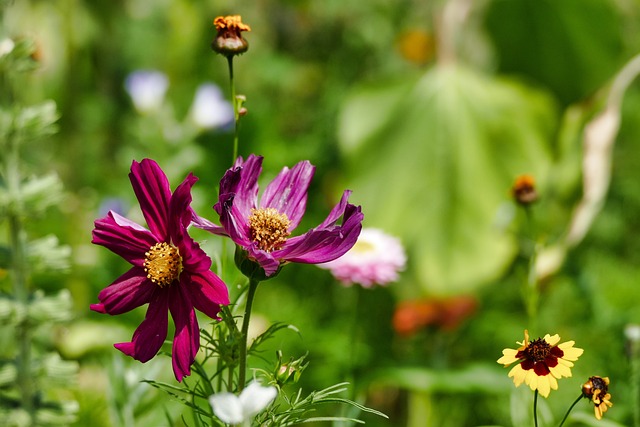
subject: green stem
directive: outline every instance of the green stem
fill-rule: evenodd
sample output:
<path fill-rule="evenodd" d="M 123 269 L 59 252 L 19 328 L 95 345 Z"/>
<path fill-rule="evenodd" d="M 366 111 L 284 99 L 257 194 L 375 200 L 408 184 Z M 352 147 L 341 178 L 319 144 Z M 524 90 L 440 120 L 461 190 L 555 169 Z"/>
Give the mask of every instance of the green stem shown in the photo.
<path fill-rule="evenodd" d="M 234 135 L 232 161 L 232 165 L 234 164 L 237 158 L 238 154 L 239 127 L 239 114 L 238 101 L 236 97 L 236 93 L 234 76 L 233 65 L 233 55 L 227 56 L 230 81 L 231 99 L 234 111 Z"/>
<path fill-rule="evenodd" d="M 29 302 L 29 293 L 27 283 L 27 272 L 26 245 L 21 212 L 22 210 L 20 192 L 21 181 L 19 164 L 20 160 L 18 143 L 19 135 L 8 135 L 8 151 L 4 167 L 8 190 L 11 202 L 7 213 L 11 245 L 11 254 L 13 291 L 17 302 L 25 308 Z M 35 418 L 35 393 L 31 371 L 31 329 L 27 318 L 22 318 L 16 328 L 18 344 L 17 369 L 17 382 L 21 395 L 21 400 L 24 410 L 28 413 L 33 425 Z"/>
<path fill-rule="evenodd" d="M 581 393 L 576 400 L 575 400 L 566 413 L 564 417 L 559 425 L 559 427 L 563 427 L 562 426 L 568 417 L 570 413 L 578 402 L 583 398 L 583 395 Z"/>
<path fill-rule="evenodd" d="M 257 287 L 260 282 L 254 279 L 250 279 L 243 321 L 241 333 L 240 352 L 238 392 L 242 391 L 245 385 L 246 379 L 247 350 L 248 332 L 253 301 Z"/>
<path fill-rule="evenodd" d="M 533 411 L 534 423 L 535 427 L 538 427 L 537 411 L 537 407 L 538 395 L 539 394 L 537 388 L 534 393 Z"/>

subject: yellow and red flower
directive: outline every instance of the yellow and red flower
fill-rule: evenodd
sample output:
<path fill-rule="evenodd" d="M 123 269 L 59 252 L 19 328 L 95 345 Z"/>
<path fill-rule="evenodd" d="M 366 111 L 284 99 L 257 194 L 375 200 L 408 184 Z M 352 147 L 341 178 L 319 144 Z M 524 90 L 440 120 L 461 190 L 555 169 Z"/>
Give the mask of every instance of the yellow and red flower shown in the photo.
<path fill-rule="evenodd" d="M 574 341 L 569 341 L 559 344 L 560 338 L 558 334 L 552 336 L 548 334 L 541 338 L 530 341 L 528 331 L 525 329 L 523 342 L 516 342 L 521 346 L 517 349 L 504 349 L 502 357 L 496 361 L 506 367 L 518 361 L 507 376 L 513 377 L 515 385 L 519 386 L 524 382 L 533 390 L 537 390 L 542 396 L 548 397 L 550 390 L 558 388 L 557 379 L 572 376 L 570 368 L 583 352 L 583 349 L 574 347 Z"/>
<path fill-rule="evenodd" d="M 588 398 L 593 402 L 596 419 L 600 420 L 602 416 L 613 404 L 610 400 L 611 396 L 607 389 L 610 382 L 608 377 L 592 376 L 582 387 L 582 391 L 583 397 Z"/>

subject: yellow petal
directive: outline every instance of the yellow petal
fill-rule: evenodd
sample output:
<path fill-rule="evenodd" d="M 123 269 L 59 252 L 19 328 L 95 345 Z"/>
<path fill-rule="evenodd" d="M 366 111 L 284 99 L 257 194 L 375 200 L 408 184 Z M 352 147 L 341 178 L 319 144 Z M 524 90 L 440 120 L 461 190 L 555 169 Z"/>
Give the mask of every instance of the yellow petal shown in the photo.
<path fill-rule="evenodd" d="M 546 334 L 544 338 L 544 339 L 550 346 L 554 346 L 555 345 L 559 342 L 560 338 L 561 337 L 557 334 L 551 336 L 548 334 Z"/>
<path fill-rule="evenodd" d="M 512 368 L 508 375 L 508 377 L 513 377 L 515 386 L 517 386 L 521 385 L 524 380 L 525 380 L 526 372 L 527 371 L 523 370 L 520 364 L 518 364 Z"/>
<path fill-rule="evenodd" d="M 564 365 L 559 363 L 557 366 L 549 368 L 552 375 L 554 377 L 559 379 L 563 377 L 570 377 L 572 376 L 570 368 Z"/>
<path fill-rule="evenodd" d="M 548 396 L 550 392 L 550 386 L 548 378 L 550 376 L 538 376 L 537 383 L 537 388 L 539 392 L 539 394 L 543 396 L 544 397 L 548 397 Z"/>
<path fill-rule="evenodd" d="M 503 355 L 500 359 L 497 360 L 497 363 L 503 364 L 503 365 L 507 366 L 519 360 L 519 359 L 516 358 L 518 351 L 513 349 L 505 349 L 502 351 Z"/>
<path fill-rule="evenodd" d="M 556 379 L 553 375 L 549 375 L 547 376 L 551 389 L 557 390 L 558 388 L 558 384 Z"/>
<path fill-rule="evenodd" d="M 566 360 L 570 360 L 575 361 L 583 354 L 584 350 L 579 348 L 573 348 L 574 341 L 568 341 L 557 346 L 565 353 L 562 358 Z"/>

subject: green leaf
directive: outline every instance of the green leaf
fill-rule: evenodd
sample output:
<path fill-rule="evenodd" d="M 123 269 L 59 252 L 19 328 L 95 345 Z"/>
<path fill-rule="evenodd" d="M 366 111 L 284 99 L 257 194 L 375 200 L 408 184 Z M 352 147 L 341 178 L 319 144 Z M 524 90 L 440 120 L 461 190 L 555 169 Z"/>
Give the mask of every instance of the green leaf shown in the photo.
<path fill-rule="evenodd" d="M 486 15 L 486 28 L 495 46 L 501 71 L 528 76 L 552 89 L 564 103 L 570 103 L 588 96 L 605 83 L 624 60 L 624 39 L 626 28 L 622 20 L 622 13 L 616 9 L 615 2 L 598 0 L 497 0 L 490 3 Z"/>
<path fill-rule="evenodd" d="M 509 204 L 509 190 L 516 176 L 527 173 L 543 181 L 551 165 L 550 141 L 555 127 L 555 107 L 548 96 L 508 81 L 492 79 L 462 68 L 443 66 L 427 72 L 407 90 L 406 84 L 389 87 L 360 89 L 347 100 L 340 126 L 340 139 L 352 171 L 348 185 L 354 192 L 352 199 L 363 206 L 365 226 L 382 228 L 399 236 L 408 248 L 412 272 L 425 292 L 451 294 L 468 291 L 498 276 L 511 261 L 516 249 L 513 237 L 503 229 L 507 226 L 500 216 Z M 376 117 L 373 124 L 368 117 Z"/>

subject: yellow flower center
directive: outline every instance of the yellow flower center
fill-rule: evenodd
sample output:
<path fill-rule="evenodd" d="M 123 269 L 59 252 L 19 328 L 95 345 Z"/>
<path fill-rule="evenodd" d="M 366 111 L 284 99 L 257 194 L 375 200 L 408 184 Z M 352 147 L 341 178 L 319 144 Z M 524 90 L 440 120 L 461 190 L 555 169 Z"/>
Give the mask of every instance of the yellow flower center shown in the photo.
<path fill-rule="evenodd" d="M 361 240 L 358 240 L 352 248 L 351 251 L 355 253 L 364 254 L 369 252 L 373 252 L 376 248 L 374 244 L 370 242 Z"/>
<path fill-rule="evenodd" d="M 182 259 L 177 248 L 165 242 L 154 244 L 145 254 L 144 269 L 147 274 L 147 278 L 162 288 L 169 285 L 178 278 L 183 269 L 182 263 Z"/>
<path fill-rule="evenodd" d="M 291 222 L 288 218 L 286 214 L 280 212 L 274 208 L 262 208 L 260 209 L 252 209 L 251 214 L 248 219 L 250 230 L 250 236 L 252 241 L 257 242 L 259 248 L 268 252 L 279 249 L 283 246 L 290 234 L 288 228 Z"/>
<path fill-rule="evenodd" d="M 530 342 L 530 343 L 524 351 L 525 355 L 529 360 L 533 360 L 537 362 L 544 361 L 550 353 L 551 349 L 550 345 L 542 338 L 537 339 Z"/>

